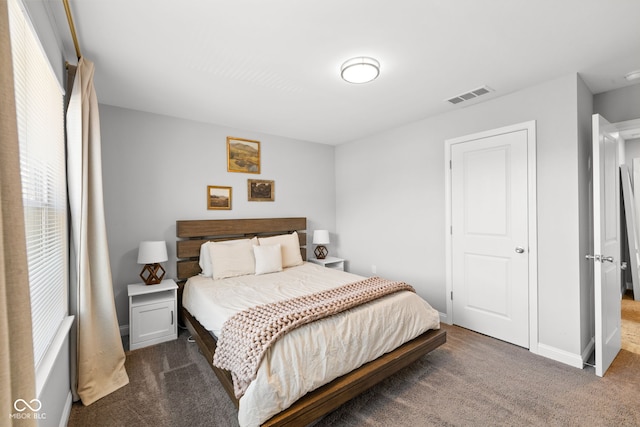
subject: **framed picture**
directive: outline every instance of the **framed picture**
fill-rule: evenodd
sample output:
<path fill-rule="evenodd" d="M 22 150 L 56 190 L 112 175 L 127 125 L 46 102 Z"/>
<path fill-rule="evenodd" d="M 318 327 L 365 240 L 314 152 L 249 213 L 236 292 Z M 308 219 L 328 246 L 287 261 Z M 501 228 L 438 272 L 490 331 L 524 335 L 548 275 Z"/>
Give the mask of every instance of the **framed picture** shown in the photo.
<path fill-rule="evenodd" d="M 207 209 L 212 210 L 231 210 L 232 192 L 232 187 L 220 186 L 207 186 Z"/>
<path fill-rule="evenodd" d="M 228 172 L 254 173 L 259 175 L 260 171 L 260 142 L 258 141 L 243 139 L 232 137 L 227 137 L 227 148 Z"/>
<path fill-rule="evenodd" d="M 260 180 L 248 179 L 248 201 L 274 201 L 275 189 L 275 182 L 272 180 Z"/>

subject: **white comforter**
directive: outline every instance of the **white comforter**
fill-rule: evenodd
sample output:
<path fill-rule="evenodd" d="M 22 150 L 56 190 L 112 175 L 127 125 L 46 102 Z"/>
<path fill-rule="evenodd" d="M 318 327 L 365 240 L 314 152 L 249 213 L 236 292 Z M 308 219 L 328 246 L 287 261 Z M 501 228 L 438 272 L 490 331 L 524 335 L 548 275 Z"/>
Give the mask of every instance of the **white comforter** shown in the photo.
<path fill-rule="evenodd" d="M 268 350 L 260 366 L 257 377 L 240 400 L 238 418 L 241 426 L 257 426 L 283 410 L 310 391 L 388 352 L 428 330 L 439 328 L 439 313 L 414 292 L 399 292 L 344 312 L 301 327 L 288 333 Z M 357 275 L 322 267 L 311 263 L 305 263 L 300 266 L 288 268 L 281 272 L 256 276 L 252 275 L 216 280 L 199 276 L 190 278 L 184 289 L 183 306 L 207 329 L 218 335 L 225 320 L 239 312 L 254 306 L 321 291 L 363 279 Z"/>

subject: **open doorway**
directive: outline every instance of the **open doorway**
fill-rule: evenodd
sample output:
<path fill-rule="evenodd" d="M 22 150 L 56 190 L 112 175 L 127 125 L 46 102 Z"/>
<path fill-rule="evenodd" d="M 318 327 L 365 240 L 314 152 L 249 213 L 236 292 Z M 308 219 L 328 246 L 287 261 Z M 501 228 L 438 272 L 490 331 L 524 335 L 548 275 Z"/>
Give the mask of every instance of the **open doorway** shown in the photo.
<path fill-rule="evenodd" d="M 633 353 L 640 354 L 640 301 L 635 301 L 634 299 L 632 290 L 627 290 L 622 298 L 621 311 L 621 349 L 626 350 Z"/>
<path fill-rule="evenodd" d="M 638 220 L 632 211 L 628 217 L 633 220 L 625 224 L 622 217 L 621 190 L 626 190 L 627 208 L 635 206 L 627 164 L 626 140 L 636 139 L 636 129 L 640 129 L 640 120 L 636 120 L 611 124 L 603 117 L 598 114 L 593 114 L 593 252 L 585 257 L 594 261 L 595 352 L 595 359 L 594 363 L 596 375 L 603 376 L 622 348 L 622 296 L 626 291 L 626 284 L 622 272 L 631 265 L 633 284 L 638 285 L 638 257 L 640 256 L 639 239 L 634 229 Z M 629 240 L 621 234 L 626 232 L 628 227 L 631 231 Z M 622 250 L 628 247 L 626 260 Z"/>
<path fill-rule="evenodd" d="M 640 204 L 640 127 L 629 126 L 631 127 L 620 131 L 620 135 L 623 141 L 623 154 L 621 162 L 628 169 L 634 195 L 633 199 L 635 218 L 631 218 L 635 225 L 635 230 L 631 230 L 632 227 L 626 227 L 624 235 L 623 259 L 627 260 L 627 265 L 631 266 L 634 260 L 630 257 L 636 256 L 636 260 L 640 249 L 635 245 L 635 252 L 633 242 L 630 246 L 628 242 L 640 241 L 640 212 L 638 208 Z M 632 272 L 629 268 L 622 274 L 623 282 L 621 309 L 621 349 L 640 355 L 640 295 L 637 295 L 640 284 L 633 282 Z M 626 218 L 621 224 L 626 224 L 630 218 Z M 634 231 L 636 232 L 636 236 L 629 235 Z M 630 211 L 626 208 L 622 214 Z"/>

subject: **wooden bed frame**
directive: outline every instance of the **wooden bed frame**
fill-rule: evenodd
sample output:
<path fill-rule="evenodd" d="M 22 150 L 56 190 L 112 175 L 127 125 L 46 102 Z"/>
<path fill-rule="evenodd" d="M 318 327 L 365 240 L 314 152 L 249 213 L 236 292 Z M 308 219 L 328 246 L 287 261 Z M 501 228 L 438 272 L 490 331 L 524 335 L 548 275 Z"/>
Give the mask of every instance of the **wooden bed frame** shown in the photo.
<path fill-rule="evenodd" d="M 288 408 L 265 422 L 263 426 L 296 426 L 309 424 L 327 414 L 384 379 L 390 376 L 446 342 L 446 332 L 442 330 L 430 330 L 390 352 L 331 382 L 305 395 Z M 176 233 L 178 238 L 177 245 L 177 270 L 180 306 L 182 289 L 187 278 L 200 273 L 198 262 L 200 245 L 207 241 L 236 239 L 257 236 L 262 237 L 298 231 L 302 256 L 306 261 L 306 218 L 274 218 L 269 219 L 188 220 L 176 222 Z M 230 372 L 215 367 L 212 363 L 216 345 L 215 338 L 187 311 L 181 308 L 183 320 L 218 379 L 229 395 L 234 404 L 238 408 L 238 400 L 235 396 Z"/>

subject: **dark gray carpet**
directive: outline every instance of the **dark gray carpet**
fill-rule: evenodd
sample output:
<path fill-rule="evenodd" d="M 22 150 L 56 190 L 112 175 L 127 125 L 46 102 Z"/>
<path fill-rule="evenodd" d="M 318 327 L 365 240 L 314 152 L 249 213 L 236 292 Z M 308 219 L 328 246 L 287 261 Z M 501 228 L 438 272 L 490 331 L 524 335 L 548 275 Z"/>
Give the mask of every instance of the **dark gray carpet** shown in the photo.
<path fill-rule="evenodd" d="M 526 350 L 461 328 L 443 325 L 448 333 L 448 343 L 317 422 L 315 427 L 334 426 L 522 426 L 526 425 L 563 426 L 640 426 L 640 355 L 623 350 L 603 379 L 596 377 L 592 368 L 580 370 L 534 355 Z M 194 343 L 187 343 L 187 333 L 182 331 L 178 340 L 127 353 L 126 367 L 131 381 L 128 385 L 88 407 L 74 403 L 68 426 L 237 426 L 235 409 Z"/>
<path fill-rule="evenodd" d="M 237 412 L 195 344 L 187 342 L 187 331 L 181 331 L 177 340 L 137 350 L 127 352 L 126 367 L 131 383 L 87 407 L 79 403 L 73 404 L 68 427 L 153 426 L 237 426 Z"/>

